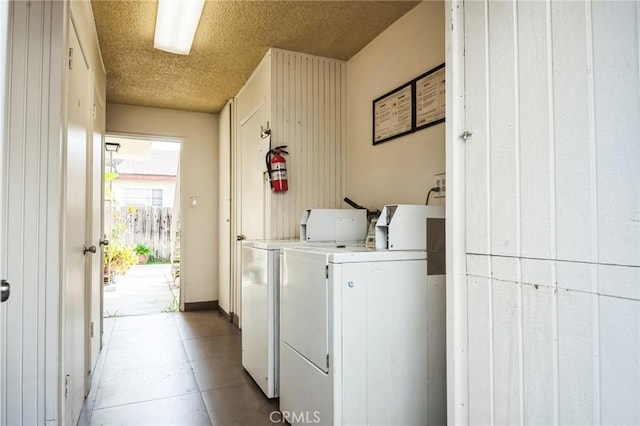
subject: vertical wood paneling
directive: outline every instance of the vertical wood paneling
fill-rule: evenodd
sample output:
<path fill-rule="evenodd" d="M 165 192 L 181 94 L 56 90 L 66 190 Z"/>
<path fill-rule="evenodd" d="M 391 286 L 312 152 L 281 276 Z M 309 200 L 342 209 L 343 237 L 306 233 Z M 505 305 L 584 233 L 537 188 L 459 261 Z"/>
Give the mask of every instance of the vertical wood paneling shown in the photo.
<path fill-rule="evenodd" d="M 565 290 L 558 290 L 558 337 L 559 359 L 559 424 L 594 424 L 596 420 L 594 413 L 599 402 L 594 395 L 594 389 L 597 384 L 594 378 L 594 365 L 598 362 L 593 356 L 595 344 L 593 337 L 593 329 L 598 326 L 593 319 L 593 295 Z"/>
<path fill-rule="evenodd" d="M 547 286 L 533 285 L 522 285 L 523 301 L 523 325 L 522 332 L 523 336 L 524 414 L 525 423 L 535 425 L 549 425 L 554 424 L 554 408 L 555 402 L 552 387 L 554 380 L 554 340 L 553 323 L 554 317 L 552 300 L 554 289 Z"/>
<path fill-rule="evenodd" d="M 10 103 L 7 127 L 9 135 L 8 139 L 6 171 L 9 181 L 14 185 L 8 185 L 6 221 L 14 226 L 8 226 L 5 234 L 8 241 L 13 242 L 11 250 L 5 250 L 7 279 L 14 284 L 12 289 L 10 303 L 4 304 L 9 325 L 6 331 L 8 352 L 6 361 L 7 383 L 11 391 L 6 394 L 7 424 L 21 424 L 23 405 L 23 396 L 31 391 L 23 388 L 23 359 L 24 349 L 22 341 L 22 332 L 24 313 L 24 289 L 29 283 L 24 282 L 24 271 L 22 267 L 24 250 L 24 225 L 22 221 L 24 214 L 24 193 L 21 189 L 24 183 L 25 167 L 25 141 L 27 98 L 26 94 L 28 82 L 25 73 L 20 72 L 28 67 L 27 61 L 29 45 L 29 40 L 25 33 L 25 37 L 13 37 L 11 49 L 11 64 L 9 96 Z M 26 3 L 13 4 L 13 25 L 29 29 L 30 17 Z"/>
<path fill-rule="evenodd" d="M 599 300 L 600 310 L 600 351 L 601 381 L 600 386 L 601 424 L 619 425 L 628 424 L 640 424 L 640 301 L 601 296 Z"/>
<path fill-rule="evenodd" d="M 605 265 L 597 265 L 597 286 L 599 294 L 604 295 L 612 296 L 634 300 L 640 300 L 640 268 L 636 267 Z"/>
<path fill-rule="evenodd" d="M 491 291 L 490 280 L 482 277 L 468 277 L 468 323 L 469 337 L 468 348 L 469 370 L 468 384 L 469 388 L 469 424 L 486 425 L 493 424 L 493 372 Z"/>
<path fill-rule="evenodd" d="M 553 50 L 552 55 L 554 88 L 553 107 L 555 118 L 554 124 L 556 173 L 556 189 L 557 257 L 561 259 L 581 261 L 593 261 L 593 250 L 596 243 L 592 224 L 595 213 L 592 207 L 593 188 L 590 177 L 593 173 L 590 145 L 591 137 L 590 126 L 589 63 L 588 59 L 586 2 L 574 2 L 554 1 L 551 6 Z"/>
<path fill-rule="evenodd" d="M 546 43 L 548 18 L 546 2 L 518 2 L 517 20 L 518 38 L 519 141 L 520 145 L 520 180 L 521 216 L 522 253 L 523 257 L 548 258 L 552 255 L 556 235 L 551 235 L 552 224 L 553 190 L 552 182 L 553 170 L 553 139 L 551 135 L 549 87 L 552 83 L 548 72 L 549 54 Z M 537 226 L 523 226 L 534 222 Z"/>
<path fill-rule="evenodd" d="M 518 106 L 515 89 L 517 82 L 515 72 L 517 58 L 515 52 L 514 9 L 517 4 L 510 2 L 489 2 L 489 26 L 488 30 L 489 40 L 489 81 L 490 103 L 489 107 L 490 157 L 491 177 L 490 184 L 491 216 L 491 253 L 512 256 L 518 255 L 519 228 L 518 219 L 518 205 L 519 201 L 517 197 L 519 184 L 518 167 L 518 136 L 516 126 Z"/>
<path fill-rule="evenodd" d="M 550 0 L 546 2 L 465 2 L 465 82 L 466 128 L 474 133 L 466 146 L 466 253 L 486 253 L 490 268 L 482 268 L 474 256 L 467 256 L 467 316 L 469 422 L 487 424 L 635 424 L 640 423 L 640 224 L 640 60 L 638 2 L 569 2 Z M 488 359 L 492 357 L 492 382 L 486 379 Z M 488 340 L 492 343 L 490 356 L 485 355 Z M 485 407 L 493 404 L 493 417 Z"/>
<path fill-rule="evenodd" d="M 465 14 L 465 31 L 473 36 L 467 39 L 465 49 L 465 60 L 468 67 L 473 69 L 477 84 L 468 85 L 465 100 L 467 106 L 466 113 L 466 120 L 469 125 L 469 130 L 473 132 L 473 142 L 466 146 L 465 154 L 467 158 L 466 165 L 465 183 L 467 196 L 466 201 L 466 208 L 475 213 L 466 215 L 467 243 L 467 253 L 490 254 L 490 242 L 489 238 L 491 229 L 490 217 L 489 188 L 490 181 L 489 140 L 490 128 L 487 124 L 490 98 L 488 91 L 489 72 L 488 68 L 487 31 L 487 2 L 476 1 L 467 3 L 464 8 L 470 12 Z"/>
<path fill-rule="evenodd" d="M 23 163 L 23 188 L 30 188 L 23 195 L 23 212 L 24 235 L 23 251 L 19 265 L 23 270 L 23 281 L 30 284 L 24 286 L 23 295 L 25 303 L 22 319 L 22 346 L 23 382 L 38 384 L 39 366 L 39 357 L 43 348 L 39 338 L 44 324 L 39 320 L 40 314 L 38 310 L 30 308 L 29 305 L 40 300 L 43 293 L 43 284 L 40 278 L 41 270 L 32 266 L 31 261 L 38 262 L 38 249 L 43 239 L 37 225 L 41 216 L 40 193 L 42 183 L 41 174 L 41 147 L 46 146 L 46 139 L 42 139 L 43 116 L 42 109 L 33 106 L 41 105 L 44 97 L 42 83 L 43 67 L 42 58 L 46 37 L 43 32 L 45 15 L 44 7 L 30 7 L 29 12 L 29 35 L 27 59 L 27 73 L 26 101 L 30 111 L 24 135 L 26 141 L 36 141 L 40 143 L 25 143 Z M 22 423 L 27 424 L 37 424 L 39 415 L 38 398 L 39 390 L 36 385 L 35 389 L 26 388 L 22 405 Z"/>
<path fill-rule="evenodd" d="M 640 96 L 638 61 L 638 19 L 635 2 L 614 2 L 608 3 L 594 2 L 592 6 L 595 115 L 598 199 L 598 260 L 603 263 L 632 265 L 640 266 Z M 635 213 L 636 219 L 631 218 Z"/>
<path fill-rule="evenodd" d="M 0 177 L 0 183 L 0 218 L 4 219 L 4 214 L 6 207 L 5 164 L 7 120 L 9 107 L 8 100 L 9 60 L 10 53 L 9 24 L 11 12 L 9 2 L 0 3 L 0 28 L 4 29 L 0 35 Z M 3 361 L 0 365 L 0 425 L 4 426 L 6 423 L 6 406 L 7 382 L 6 365 Z M 0 303 L 0 359 L 6 359 L 7 354 L 6 337 L 6 313 L 4 309 L 4 304 Z M 4 254 L 7 248 L 4 242 L 4 238 L 6 234 L 6 228 L 3 223 L 0 227 L 0 273 L 5 277 L 6 269 Z"/>
<path fill-rule="evenodd" d="M 493 292 L 492 306 L 493 316 L 493 350 L 494 372 L 494 423 L 500 425 L 512 425 L 521 423 L 521 402 L 520 398 L 521 384 L 521 355 L 519 347 L 520 326 L 519 322 L 520 314 L 518 285 L 511 282 L 492 280 L 491 284 Z"/>
<path fill-rule="evenodd" d="M 287 145 L 290 155 L 286 158 L 289 175 L 289 191 L 285 194 L 271 194 L 270 224 L 271 238 L 284 239 L 298 237 L 299 223 L 303 210 L 307 208 L 334 208 L 341 207 L 343 181 L 341 164 L 344 147 L 343 129 L 344 125 L 344 64 L 340 61 L 280 50 L 272 48 L 273 86 L 272 101 L 274 105 L 273 126 L 273 140 L 282 145 Z"/>
<path fill-rule="evenodd" d="M 11 59 L 9 65 L 7 95 L 7 138 L 4 162 L 6 196 L 3 214 L 3 263 L 6 267 L 4 277 L 12 283 L 11 298 L 2 306 L 5 310 L 7 354 L 3 361 L 3 379 L 8 387 L 3 404 L 6 424 L 43 424 L 49 420 L 55 422 L 58 414 L 58 361 L 60 270 L 59 256 L 60 246 L 60 189 L 61 185 L 60 138 L 61 133 L 60 112 L 62 90 L 62 51 L 63 4 L 46 2 L 13 2 L 10 6 L 10 26 L 9 30 Z"/>

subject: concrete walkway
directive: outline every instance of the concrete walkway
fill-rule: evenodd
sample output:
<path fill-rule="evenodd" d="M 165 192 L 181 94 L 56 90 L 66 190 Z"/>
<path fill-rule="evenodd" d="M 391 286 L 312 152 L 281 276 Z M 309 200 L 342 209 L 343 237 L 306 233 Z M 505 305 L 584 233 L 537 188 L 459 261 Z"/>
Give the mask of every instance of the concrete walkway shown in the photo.
<path fill-rule="evenodd" d="M 138 315 L 158 313 L 171 311 L 173 307 L 177 307 L 178 294 L 178 290 L 173 284 L 170 264 L 154 264 L 150 265 L 135 265 L 124 275 L 117 275 L 115 284 L 104 287 L 104 317 Z"/>

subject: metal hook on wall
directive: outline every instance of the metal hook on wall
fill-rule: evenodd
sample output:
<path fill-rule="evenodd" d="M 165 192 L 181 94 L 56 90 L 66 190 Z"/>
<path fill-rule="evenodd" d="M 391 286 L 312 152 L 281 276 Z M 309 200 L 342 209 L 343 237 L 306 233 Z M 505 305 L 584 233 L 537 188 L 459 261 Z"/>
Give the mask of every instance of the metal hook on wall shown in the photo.
<path fill-rule="evenodd" d="M 264 139 L 268 137 L 271 133 L 271 129 L 269 127 L 269 121 L 267 121 L 266 128 L 266 130 L 262 125 L 261 128 L 261 138 Z"/>

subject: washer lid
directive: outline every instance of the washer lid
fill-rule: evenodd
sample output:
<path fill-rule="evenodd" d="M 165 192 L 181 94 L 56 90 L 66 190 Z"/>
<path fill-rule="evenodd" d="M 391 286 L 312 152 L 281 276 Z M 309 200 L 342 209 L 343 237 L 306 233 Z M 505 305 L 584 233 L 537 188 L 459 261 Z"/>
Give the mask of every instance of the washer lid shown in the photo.
<path fill-rule="evenodd" d="M 343 263 L 366 262 L 391 261 L 414 260 L 427 260 L 427 251 L 393 251 L 368 248 L 362 245 L 347 245 L 345 246 L 321 247 L 307 247 L 303 246 L 291 247 L 284 247 L 283 252 L 292 255 L 306 257 L 325 256 L 328 263 Z"/>

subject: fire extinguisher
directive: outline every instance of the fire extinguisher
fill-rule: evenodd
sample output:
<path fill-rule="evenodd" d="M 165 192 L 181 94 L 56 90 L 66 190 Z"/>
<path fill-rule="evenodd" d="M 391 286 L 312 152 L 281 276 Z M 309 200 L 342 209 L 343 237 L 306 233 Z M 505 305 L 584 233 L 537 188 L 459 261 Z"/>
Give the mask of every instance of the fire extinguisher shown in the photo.
<path fill-rule="evenodd" d="M 288 184 L 286 170 L 286 161 L 282 154 L 289 155 L 286 150 L 287 146 L 278 146 L 268 151 L 266 155 L 266 163 L 269 179 L 273 192 L 282 192 L 288 190 Z"/>

